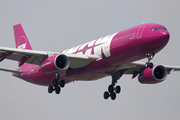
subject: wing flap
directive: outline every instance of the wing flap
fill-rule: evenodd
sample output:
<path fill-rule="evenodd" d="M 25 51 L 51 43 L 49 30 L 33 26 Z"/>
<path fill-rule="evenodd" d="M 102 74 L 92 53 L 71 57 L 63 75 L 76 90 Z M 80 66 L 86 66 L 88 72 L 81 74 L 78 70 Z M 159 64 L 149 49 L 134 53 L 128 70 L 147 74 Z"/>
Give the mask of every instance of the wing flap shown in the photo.
<path fill-rule="evenodd" d="M 140 64 L 128 63 L 129 64 L 125 64 L 121 66 L 118 70 L 125 70 L 126 68 L 127 72 L 126 70 L 124 74 L 133 74 L 139 72 L 140 73 L 142 68 L 144 67 L 144 64 Z"/>
<path fill-rule="evenodd" d="M 83 67 L 87 65 L 93 61 L 99 59 L 99 57 L 95 55 L 90 55 L 76 54 L 64 54 L 69 58 L 70 62 L 70 68 L 75 69 Z"/>
<path fill-rule="evenodd" d="M 15 60 L 16 61 L 20 61 L 24 59 L 22 58 L 28 57 L 28 59 L 24 62 L 29 63 L 39 65 L 49 56 L 47 55 L 51 52 L 40 51 L 32 50 L 22 49 L 12 48 L 4 47 L 0 47 L 0 58 L 4 56 L 2 55 L 5 54 L 12 52 L 12 54 L 8 55 L 7 55 L 5 59 Z"/>
<path fill-rule="evenodd" d="M 20 49 L 14 48 L 4 47 L 0 47 L 0 51 L 5 52 L 13 52 L 13 54 L 17 54 L 30 55 L 34 55 L 35 57 L 38 56 L 43 55 L 43 56 L 48 54 L 48 52 L 42 51 L 31 50 L 25 49 Z"/>

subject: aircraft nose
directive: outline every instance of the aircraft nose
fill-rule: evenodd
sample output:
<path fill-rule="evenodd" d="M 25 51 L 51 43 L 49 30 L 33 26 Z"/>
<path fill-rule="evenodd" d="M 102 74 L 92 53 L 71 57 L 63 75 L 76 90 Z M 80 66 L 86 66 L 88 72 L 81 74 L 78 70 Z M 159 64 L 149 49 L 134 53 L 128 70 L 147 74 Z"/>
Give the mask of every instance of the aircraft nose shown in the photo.
<path fill-rule="evenodd" d="M 171 38 L 170 37 L 170 35 L 168 31 L 159 31 L 160 33 L 160 37 L 167 39 Z"/>
<path fill-rule="evenodd" d="M 166 43 L 169 41 L 170 35 L 168 31 L 159 31 L 159 35 L 160 39 L 161 42 Z"/>
<path fill-rule="evenodd" d="M 164 30 L 160 31 L 162 30 L 156 32 L 158 33 L 156 34 L 154 39 L 152 39 L 153 43 L 151 47 L 152 49 L 153 47 L 154 51 L 158 51 L 165 47 L 169 40 L 170 36 L 169 32 Z"/>
<path fill-rule="evenodd" d="M 144 37 L 145 38 L 140 41 L 144 44 L 142 45 L 141 43 L 141 47 L 138 49 L 141 51 L 139 52 L 143 54 L 148 52 L 152 52 L 156 53 L 158 52 L 165 47 L 169 40 L 170 36 L 170 35 L 166 28 L 164 27 L 158 27 L 160 28 L 155 27 L 153 30 L 152 27 L 150 32 L 150 29 L 147 28 L 147 32 L 145 29 L 144 36 L 142 38 Z"/>

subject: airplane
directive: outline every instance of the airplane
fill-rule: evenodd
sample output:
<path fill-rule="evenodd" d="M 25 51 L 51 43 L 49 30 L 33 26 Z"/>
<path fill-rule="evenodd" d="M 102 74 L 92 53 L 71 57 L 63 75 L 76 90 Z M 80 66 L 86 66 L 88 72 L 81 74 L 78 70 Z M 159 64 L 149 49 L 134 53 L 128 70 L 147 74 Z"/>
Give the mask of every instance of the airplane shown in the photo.
<path fill-rule="evenodd" d="M 123 31 L 112 34 L 72 48 L 65 50 L 61 52 L 54 52 L 33 50 L 21 25 L 21 24 L 13 25 L 16 47 L 17 48 L 0 47 L 0 62 L 6 59 L 17 61 L 19 66 L 18 69 L 14 70 L 4 68 L 0 68 L 1 71 L 11 72 L 13 76 L 17 77 L 31 83 L 44 86 L 48 86 L 48 92 L 52 93 L 54 90 L 56 94 L 59 94 L 62 88 L 68 83 L 75 81 L 91 81 L 99 79 L 108 76 L 112 77 L 111 83 L 103 95 L 104 99 L 110 98 L 115 101 L 116 95 L 120 93 L 121 89 L 120 85 L 116 85 L 118 80 L 120 79 L 123 74 L 128 74 L 132 75 L 132 79 L 138 76 L 138 81 L 143 84 L 154 84 L 162 82 L 166 79 L 168 74 L 172 71 L 180 71 L 180 67 L 176 66 L 160 65 L 153 64 L 151 61 L 155 55 L 157 53 L 166 46 L 170 38 L 169 32 L 163 25 L 151 23 L 147 24 L 142 24 L 128 29 Z M 147 62 L 145 63 L 137 61 L 145 58 L 147 58 Z"/>

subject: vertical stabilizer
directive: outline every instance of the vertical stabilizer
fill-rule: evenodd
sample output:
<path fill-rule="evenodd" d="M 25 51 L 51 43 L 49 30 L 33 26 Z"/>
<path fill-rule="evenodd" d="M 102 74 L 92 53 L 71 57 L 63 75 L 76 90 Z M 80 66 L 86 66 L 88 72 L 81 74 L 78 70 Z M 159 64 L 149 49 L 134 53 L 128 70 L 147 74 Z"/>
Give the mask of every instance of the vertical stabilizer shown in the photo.
<path fill-rule="evenodd" d="M 13 26 L 15 39 L 16 47 L 16 48 L 23 49 L 27 49 L 32 50 L 31 46 L 28 40 L 22 27 L 21 24 L 18 24 Z"/>

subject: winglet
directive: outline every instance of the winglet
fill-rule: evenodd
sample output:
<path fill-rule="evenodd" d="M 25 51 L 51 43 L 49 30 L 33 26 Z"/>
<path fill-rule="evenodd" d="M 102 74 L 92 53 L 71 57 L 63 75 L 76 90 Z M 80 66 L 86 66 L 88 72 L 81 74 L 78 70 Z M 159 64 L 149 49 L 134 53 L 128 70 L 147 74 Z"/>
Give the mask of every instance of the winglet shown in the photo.
<path fill-rule="evenodd" d="M 16 47 L 16 48 L 23 49 L 27 49 L 32 50 L 32 48 L 29 42 L 23 29 L 21 25 L 22 24 L 18 24 L 13 26 L 15 39 Z"/>

